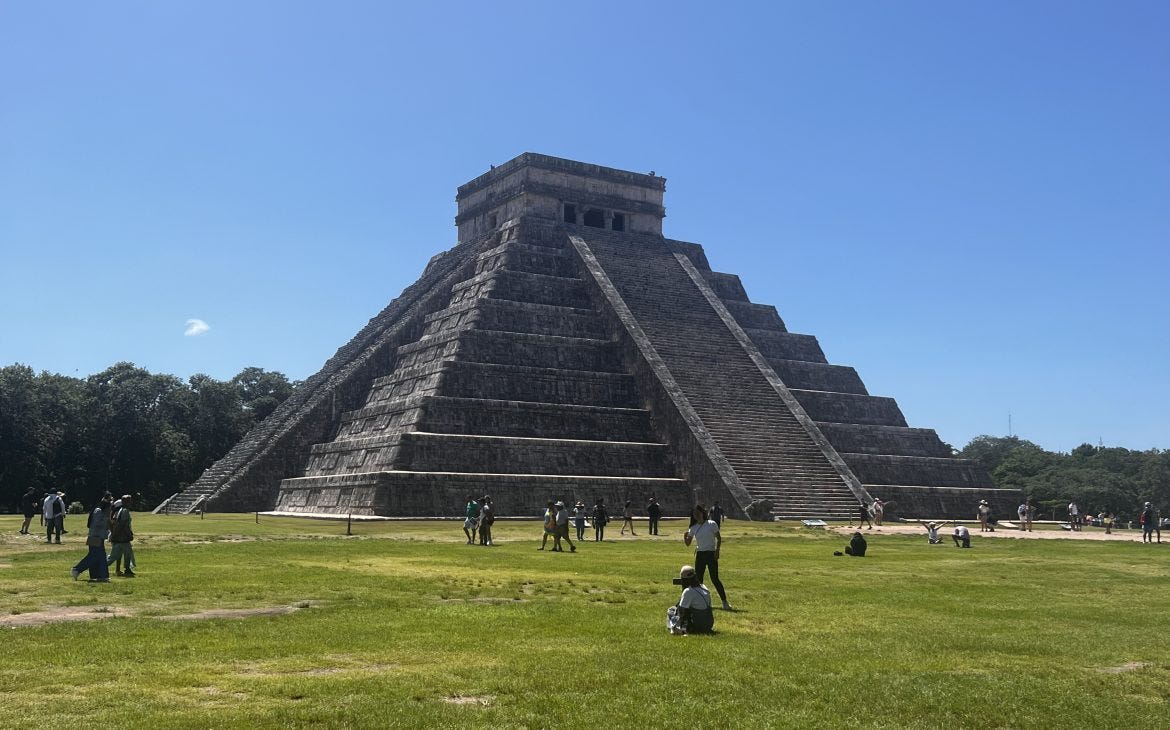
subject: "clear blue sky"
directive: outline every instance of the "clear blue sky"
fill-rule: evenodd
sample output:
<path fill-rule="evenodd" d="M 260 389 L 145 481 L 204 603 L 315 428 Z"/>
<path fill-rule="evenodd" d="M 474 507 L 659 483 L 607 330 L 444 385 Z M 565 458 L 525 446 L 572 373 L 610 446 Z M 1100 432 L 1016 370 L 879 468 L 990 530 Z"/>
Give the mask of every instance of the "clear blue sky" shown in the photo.
<path fill-rule="evenodd" d="M 1170 305 L 1170 3 L 1158 2 L 453 3 L 329 2 L 0 2 L 0 362 L 84 377 L 121 360 L 184 378 L 200 371 L 225 380 L 250 365 L 305 379 L 421 272 L 429 256 L 454 244 L 455 186 L 526 150 L 666 176 L 667 236 L 703 243 L 714 268 L 740 274 L 753 301 L 775 304 L 791 330 L 816 335 L 831 362 L 855 366 L 872 393 L 896 397 L 912 425 L 930 427 L 957 447 L 979 434 L 1015 434 L 1059 451 L 1087 442 L 1141 449 L 1170 447 Z M 202 334 L 184 335 L 192 318 L 209 326 Z"/>

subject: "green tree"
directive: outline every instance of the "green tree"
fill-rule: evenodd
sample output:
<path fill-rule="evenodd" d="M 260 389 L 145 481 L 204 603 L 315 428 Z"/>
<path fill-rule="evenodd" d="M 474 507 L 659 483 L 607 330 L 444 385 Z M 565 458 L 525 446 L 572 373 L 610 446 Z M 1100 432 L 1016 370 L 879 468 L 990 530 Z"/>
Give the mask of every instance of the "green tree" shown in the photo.
<path fill-rule="evenodd" d="M 239 391 L 243 407 L 252 417 L 253 423 L 257 423 L 265 418 L 290 395 L 296 384 L 290 382 L 282 373 L 269 371 L 256 367 L 247 367 L 230 381 Z"/>

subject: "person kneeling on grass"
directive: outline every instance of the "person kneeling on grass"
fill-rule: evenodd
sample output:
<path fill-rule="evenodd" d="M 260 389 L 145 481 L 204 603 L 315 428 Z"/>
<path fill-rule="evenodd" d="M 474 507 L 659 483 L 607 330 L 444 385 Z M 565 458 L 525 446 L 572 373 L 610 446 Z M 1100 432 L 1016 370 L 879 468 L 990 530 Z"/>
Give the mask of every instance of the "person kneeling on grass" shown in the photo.
<path fill-rule="evenodd" d="M 683 587 L 679 602 L 667 609 L 667 626 L 670 634 L 681 635 L 700 633 L 713 633 L 714 617 L 709 589 L 701 584 L 694 567 L 685 564 L 680 570 L 679 577 L 674 583 Z"/>
<path fill-rule="evenodd" d="M 956 524 L 952 537 L 956 547 L 967 548 L 971 548 L 970 535 L 968 528 L 961 524 Z"/>

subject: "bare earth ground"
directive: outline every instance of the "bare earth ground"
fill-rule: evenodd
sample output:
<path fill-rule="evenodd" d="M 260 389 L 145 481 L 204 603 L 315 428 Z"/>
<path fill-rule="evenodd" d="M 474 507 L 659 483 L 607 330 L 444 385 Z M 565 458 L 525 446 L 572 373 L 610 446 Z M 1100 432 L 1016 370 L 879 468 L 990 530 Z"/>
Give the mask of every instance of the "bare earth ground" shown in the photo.
<path fill-rule="evenodd" d="M 126 617 L 136 615 L 134 611 L 109 607 L 77 606 L 59 606 L 42 610 L 4 616 L 0 616 L 0 628 L 10 628 L 26 626 L 37 626 L 49 623 L 77 621 L 87 621 L 120 616 Z M 261 607 L 241 609 L 211 609 L 195 613 L 155 616 L 160 620 L 198 620 L 283 615 L 318 604 L 308 601 L 303 601 L 292 605 Z"/>
<path fill-rule="evenodd" d="M 960 522 L 968 528 L 974 541 L 982 537 L 1020 539 L 1056 539 L 1142 542 L 1142 533 L 1141 529 L 1121 530 L 1116 529 L 1110 534 L 1106 534 L 1103 529 L 1093 527 L 1074 532 L 1061 529 L 1054 529 L 1052 525 L 1043 525 L 1028 533 L 1001 523 L 994 532 L 979 532 L 978 522 Z M 922 523 L 887 523 L 878 528 L 862 529 L 864 535 L 881 534 L 911 534 L 920 535 L 925 539 L 926 531 Z M 955 522 L 947 522 L 940 530 L 940 536 L 948 541 L 953 529 Z M 833 531 L 848 535 L 859 529 L 854 527 L 832 526 Z M 1170 545 L 1170 533 L 1166 542 Z"/>

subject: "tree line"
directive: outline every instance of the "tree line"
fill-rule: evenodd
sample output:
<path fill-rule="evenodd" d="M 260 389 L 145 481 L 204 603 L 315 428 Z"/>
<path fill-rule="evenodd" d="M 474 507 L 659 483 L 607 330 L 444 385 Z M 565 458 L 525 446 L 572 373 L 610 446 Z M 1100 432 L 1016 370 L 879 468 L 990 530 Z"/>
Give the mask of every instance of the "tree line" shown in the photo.
<path fill-rule="evenodd" d="M 0 368 L 0 511 L 16 512 L 22 495 L 30 486 L 42 493 L 51 488 L 65 491 L 69 500 L 92 506 L 103 492 L 140 494 L 142 506 L 149 509 L 190 483 L 287 397 L 296 385 L 281 373 L 250 366 L 226 382 L 198 373 L 184 382 L 173 375 L 155 374 L 124 361 L 84 379 L 33 370 L 20 364 Z M 1145 500 L 1170 511 L 1170 450 L 1138 451 L 1084 444 L 1067 453 L 1051 452 L 1018 437 L 978 436 L 955 455 L 977 461 L 990 472 L 996 487 L 1020 489 L 1048 516 L 1050 510 L 1063 517 L 1063 507 L 1074 500 L 1088 513 L 1111 512 L 1123 519 L 1134 518 Z"/>
<path fill-rule="evenodd" d="M 142 507 L 149 509 L 190 483 L 234 445 L 255 424 L 267 416 L 291 393 L 296 384 L 280 373 L 250 366 L 226 382 L 199 373 L 184 381 L 172 375 L 155 374 L 124 361 L 90 377 L 78 378 L 45 372 L 38 374 L 20 363 L 0 369 L 0 512 L 17 512 L 20 498 L 30 486 L 42 494 L 52 487 L 66 492 L 67 500 L 93 505 L 104 492 L 138 494 Z"/>
<path fill-rule="evenodd" d="M 977 461 L 989 470 L 996 487 L 1019 489 L 1039 507 L 1043 519 L 1053 514 L 1062 519 L 1067 516 L 1066 506 L 1074 500 L 1085 514 L 1111 513 L 1123 520 L 1136 520 L 1144 501 L 1150 501 L 1162 510 L 1170 510 L 1170 451 L 1155 449 L 1141 451 L 1083 444 L 1066 453 L 1048 451 L 1033 443 L 1016 437 L 995 437 L 984 435 L 974 439 L 956 455 Z"/>

